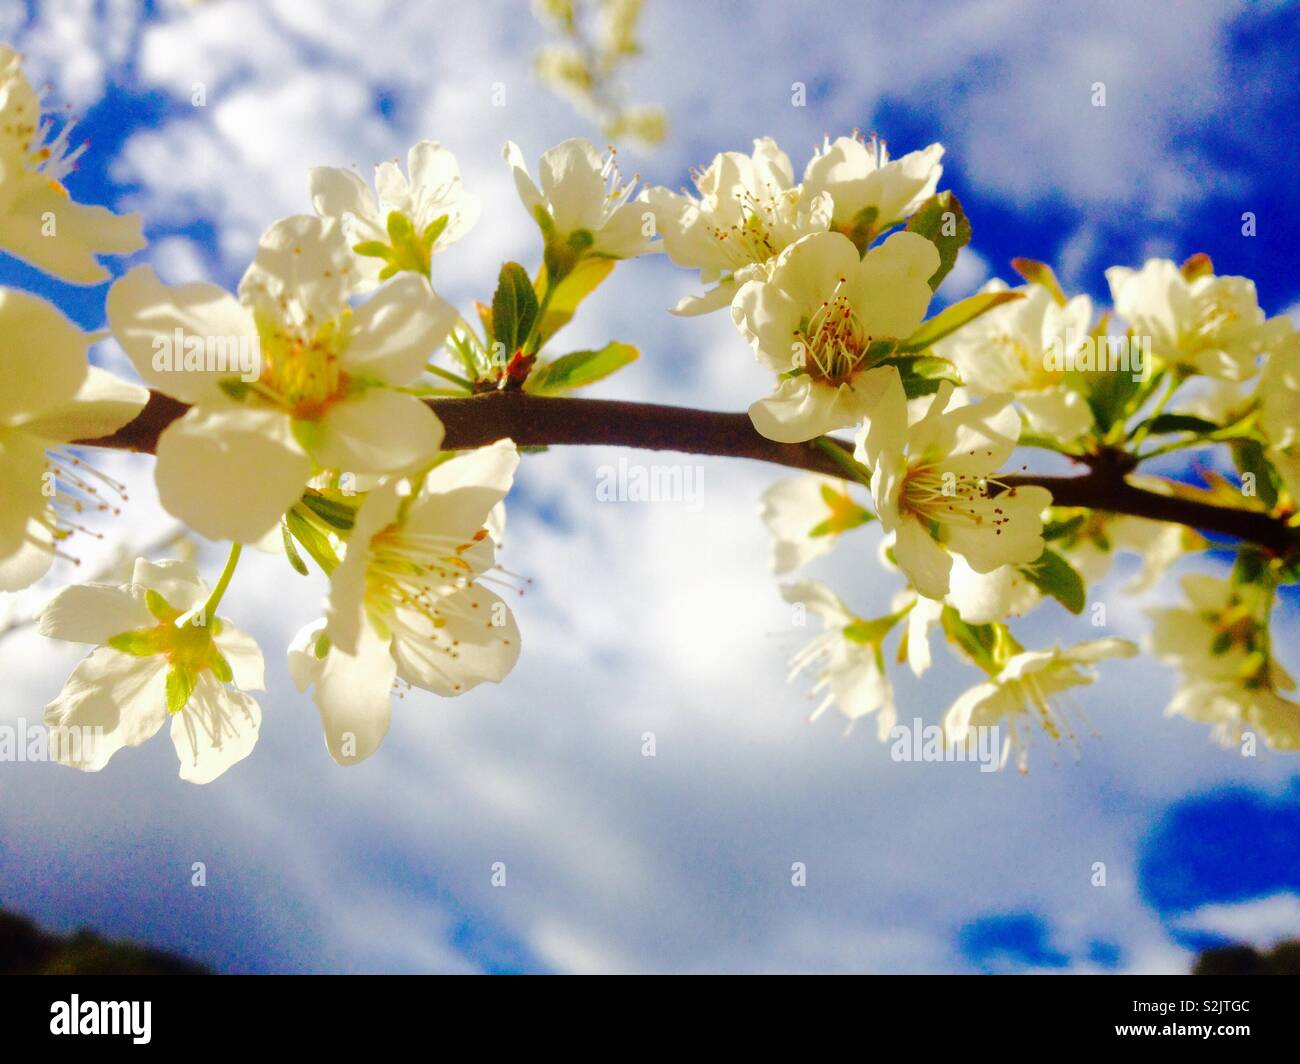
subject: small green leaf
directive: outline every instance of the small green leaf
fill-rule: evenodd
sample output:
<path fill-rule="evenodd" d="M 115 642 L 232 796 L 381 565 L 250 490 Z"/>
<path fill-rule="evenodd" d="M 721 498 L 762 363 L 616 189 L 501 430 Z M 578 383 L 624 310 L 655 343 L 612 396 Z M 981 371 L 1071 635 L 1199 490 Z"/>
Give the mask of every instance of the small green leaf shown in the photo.
<path fill-rule="evenodd" d="M 592 293 L 614 269 L 617 260 L 600 257 L 589 257 L 583 259 L 555 286 L 539 329 L 539 342 L 544 343 L 572 319 L 582 301 Z M 546 277 L 544 271 L 534 290 L 544 289 Z"/>
<path fill-rule="evenodd" d="M 979 293 L 951 305 L 934 317 L 925 322 L 909 337 L 899 345 L 898 352 L 903 353 L 921 351 L 958 330 L 999 305 L 1023 299 L 1023 293 L 1004 291 Z"/>
<path fill-rule="evenodd" d="M 1054 598 L 1073 614 L 1081 613 L 1086 603 L 1086 587 L 1080 574 L 1058 553 L 1045 549 L 1039 559 L 1030 565 L 1021 567 L 1021 571 L 1041 592 Z"/>
<path fill-rule="evenodd" d="M 1247 439 L 1233 439 L 1229 443 L 1235 466 L 1244 479 L 1248 474 L 1253 478 L 1255 496 L 1270 510 L 1276 505 L 1281 484 L 1280 478 L 1267 456 L 1263 446 L 1258 441 Z"/>
<path fill-rule="evenodd" d="M 304 517 L 296 509 L 286 512 L 285 519 L 290 532 L 326 574 L 330 574 L 340 561 L 327 536 Z"/>
<path fill-rule="evenodd" d="M 380 241 L 372 240 L 358 243 L 352 247 L 353 252 L 359 256 L 386 259 L 390 258 L 391 252 L 390 246 Z"/>
<path fill-rule="evenodd" d="M 160 652 L 161 648 L 159 638 L 154 631 L 145 629 L 125 632 L 113 636 L 108 639 L 106 645 L 116 650 L 133 656 L 148 657 Z"/>
<path fill-rule="evenodd" d="M 445 230 L 449 221 L 449 215 L 441 215 L 430 223 L 421 235 L 421 241 L 426 254 L 430 252 L 433 246 Z"/>
<path fill-rule="evenodd" d="M 599 350 L 574 352 L 536 367 L 524 385 L 525 391 L 535 395 L 558 395 L 599 381 L 639 358 L 638 349 L 628 344 L 612 342 Z"/>
<path fill-rule="evenodd" d="M 233 683 L 233 671 L 226 658 L 218 651 L 214 644 L 209 657 L 209 663 L 213 673 L 222 683 Z"/>
<path fill-rule="evenodd" d="M 1060 521 L 1049 521 L 1044 523 L 1042 536 L 1044 540 L 1049 542 L 1058 539 L 1069 538 L 1079 531 L 1087 519 L 1087 515 L 1080 514 L 1066 520 Z"/>
<path fill-rule="evenodd" d="M 517 263 L 509 262 L 502 266 L 496 291 L 492 301 L 492 329 L 495 340 L 503 346 L 507 357 L 518 351 L 529 335 L 537 318 L 538 304 L 536 293 L 524 268 Z"/>
<path fill-rule="evenodd" d="M 294 540 L 289 531 L 287 524 L 282 522 L 281 526 L 282 537 L 286 555 L 292 567 L 303 576 L 309 575 L 309 571 L 295 545 Z"/>
<path fill-rule="evenodd" d="M 937 194 L 924 201 L 907 223 L 907 231 L 916 233 L 931 241 L 939 251 L 940 267 L 929 279 L 929 285 L 932 291 L 936 289 L 954 266 L 960 248 L 967 245 L 971 238 L 971 226 L 957 197 L 950 190 Z"/>
<path fill-rule="evenodd" d="M 166 677 L 166 698 L 168 713 L 174 714 L 182 710 L 188 703 L 199 679 L 197 672 L 184 666 L 174 665 L 169 670 Z"/>
<path fill-rule="evenodd" d="M 1063 306 L 1069 302 L 1050 265 L 1032 259 L 1018 257 L 1011 260 L 1011 267 L 1030 284 L 1038 284 L 1049 291 L 1058 305 Z"/>
<path fill-rule="evenodd" d="M 851 223 L 840 230 L 845 235 L 849 237 L 858 249 L 860 255 L 865 254 L 872 241 L 878 233 L 876 225 L 879 213 L 878 209 L 875 205 L 862 208 L 854 217 Z"/>
<path fill-rule="evenodd" d="M 218 386 L 223 393 L 236 402 L 244 402 L 250 390 L 250 383 L 236 377 L 222 379 L 218 381 Z"/>
<path fill-rule="evenodd" d="M 314 513 L 333 528 L 342 531 L 350 531 L 355 522 L 355 509 L 347 504 L 331 499 L 316 492 L 308 491 L 302 496 L 302 502 Z"/>
<path fill-rule="evenodd" d="M 180 611 L 173 608 L 167 601 L 164 596 L 155 590 L 147 589 L 145 597 L 146 605 L 152 616 L 163 623 L 171 623 L 180 615 Z"/>
<path fill-rule="evenodd" d="M 388 214 L 386 226 L 391 243 L 396 246 L 410 239 L 414 234 L 414 228 L 409 218 L 401 212 L 394 210 Z"/>
<path fill-rule="evenodd" d="M 992 624 L 972 625 L 962 620 L 956 609 L 946 605 L 941 614 L 941 623 L 948 641 L 962 653 L 969 661 L 991 674 L 996 674 L 1001 667 L 996 658 L 997 635 Z"/>
<path fill-rule="evenodd" d="M 1173 413 L 1162 413 L 1143 422 L 1135 431 L 1140 432 L 1145 425 L 1145 433 L 1155 435 L 1181 432 L 1206 433 L 1219 431 L 1220 426 L 1210 421 L 1196 416 Z"/>
<path fill-rule="evenodd" d="M 842 492 L 827 484 L 823 484 L 819 493 L 829 512 L 829 516 L 813 527 L 807 534 L 811 538 L 843 533 L 876 519 L 876 515 L 855 502 L 846 492 Z"/>
<path fill-rule="evenodd" d="M 957 385 L 963 383 L 953 362 L 931 355 L 911 355 L 902 357 L 882 359 L 877 365 L 897 367 L 906 397 L 910 399 L 933 394 L 938 391 L 941 382 L 949 381 Z"/>

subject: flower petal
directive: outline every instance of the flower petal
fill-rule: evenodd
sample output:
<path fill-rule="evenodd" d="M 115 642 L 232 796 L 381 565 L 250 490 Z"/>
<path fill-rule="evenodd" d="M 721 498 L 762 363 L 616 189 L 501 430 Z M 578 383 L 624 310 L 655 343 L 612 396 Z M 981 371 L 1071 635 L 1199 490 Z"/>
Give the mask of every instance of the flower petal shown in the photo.
<path fill-rule="evenodd" d="M 431 290 L 423 278 L 407 271 L 393 280 L 353 312 L 350 340 L 340 359 L 341 365 L 349 374 L 362 374 L 394 385 L 406 385 L 423 372 L 425 365 L 446 339 L 460 317 L 456 309 Z"/>
<path fill-rule="evenodd" d="M 396 676 L 396 664 L 385 641 L 378 636 L 368 624 L 363 624 L 356 655 L 349 654 L 335 645 L 329 650 L 315 688 L 314 698 L 320 714 L 326 746 L 332 758 L 340 765 L 353 765 L 370 756 L 379 747 L 387 733 L 391 718 L 390 688 Z"/>
<path fill-rule="evenodd" d="M 374 387 L 333 406 L 318 423 L 319 429 L 312 440 L 311 455 L 321 467 L 343 471 L 379 474 L 403 470 L 432 458 L 440 448 L 444 433 L 442 423 L 428 406 L 414 396 L 383 387 Z"/>
<path fill-rule="evenodd" d="M 39 298 L 17 290 L 0 288 L 0 369 L 4 378 L 4 387 L 0 389 L 0 426 L 24 424 L 52 408 L 71 400 L 87 376 L 87 337 L 54 306 Z"/>
<path fill-rule="evenodd" d="M 142 265 L 130 271 L 110 288 L 106 310 L 111 329 L 145 383 L 175 398 L 192 403 L 221 397 L 220 381 L 240 377 L 237 353 L 242 347 L 258 352 L 260 340 L 251 314 L 231 295 L 216 285 L 198 283 L 174 287 L 164 285 L 151 268 Z M 235 354 L 233 368 L 209 369 L 206 356 L 210 345 L 215 355 L 218 343 L 226 357 Z M 186 350 L 176 350 L 178 338 L 183 348 L 203 343 L 203 368 L 185 368 Z"/>
<path fill-rule="evenodd" d="M 87 771 L 97 771 L 103 768 L 114 753 L 125 746 L 136 746 L 151 738 L 162 726 L 167 716 L 165 685 L 166 661 L 160 657 L 137 658 L 106 647 L 99 647 L 76 667 L 58 697 L 45 707 L 45 723 L 61 733 L 57 761 Z M 83 729 L 80 744 L 70 740 L 64 729 Z"/>
<path fill-rule="evenodd" d="M 66 586 L 52 598 L 41 613 L 38 624 L 38 632 L 45 637 L 73 642 L 99 645 L 106 644 L 111 637 L 135 629 L 149 627 L 157 623 L 145 605 L 143 593 L 133 594 L 127 587 L 98 583 Z"/>
<path fill-rule="evenodd" d="M 155 473 L 161 502 L 167 511 L 198 533 L 211 539 L 253 542 L 261 538 L 299 498 L 311 472 L 311 462 L 292 435 L 289 418 L 275 411 L 231 406 L 212 409 L 196 407 L 165 429 L 159 440 Z"/>
<path fill-rule="evenodd" d="M 259 704 L 250 696 L 221 684 L 211 673 L 203 673 L 185 709 L 172 715 L 171 737 L 180 761 L 180 778 L 192 783 L 203 784 L 211 782 L 252 752 L 259 735 L 262 714 Z"/>

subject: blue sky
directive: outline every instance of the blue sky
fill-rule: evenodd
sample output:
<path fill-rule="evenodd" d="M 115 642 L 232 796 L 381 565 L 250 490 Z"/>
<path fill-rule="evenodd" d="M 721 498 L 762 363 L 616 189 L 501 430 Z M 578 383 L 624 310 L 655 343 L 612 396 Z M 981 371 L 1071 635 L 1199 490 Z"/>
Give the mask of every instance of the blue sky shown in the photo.
<path fill-rule="evenodd" d="M 260 640 L 269 665 L 262 740 L 253 756 L 205 789 L 181 783 L 166 738 L 120 754 L 102 774 L 85 776 L 52 765 L 0 765 L 0 886 L 5 904 L 60 929 L 85 924 L 180 950 L 229 971 L 604 971 L 608 970 L 1181 971 L 1206 943 L 1300 932 L 1300 776 L 1285 757 L 1240 758 L 1211 746 L 1200 726 L 1160 717 L 1173 679 L 1148 661 L 1118 663 L 1079 698 L 1092 726 L 1078 753 L 1038 742 L 1028 776 L 980 774 L 973 766 L 894 764 L 866 727 L 847 736 L 829 719 L 808 727 L 803 690 L 784 685 L 784 662 L 808 634 L 791 631 L 768 561 L 756 499 L 779 472 L 745 463 L 704 460 L 705 507 L 595 503 L 595 470 L 617 453 L 571 448 L 527 459 L 512 500 L 504 564 L 533 580 L 518 606 L 525 656 L 507 684 L 447 702 L 416 692 L 397 704 L 393 731 L 377 756 L 345 772 L 326 757 L 314 708 L 287 683 L 282 647 L 318 610 L 324 588 L 267 556 L 244 564 L 224 606 Z M 674 135 L 652 156 L 623 149 L 624 170 L 673 187 L 715 153 L 773 134 L 800 167 L 824 132 L 879 131 L 897 152 L 943 141 L 946 178 L 974 221 L 974 243 L 943 295 L 955 299 L 1025 255 L 1053 262 L 1068 287 L 1103 299 L 1106 266 L 1207 251 L 1221 271 L 1251 275 L 1270 314 L 1300 304 L 1291 149 L 1300 136 L 1294 64 L 1300 17 L 1296 4 L 1011 2 L 844 5 L 647 0 L 646 56 L 631 75 L 633 94 L 667 106 Z M 439 291 L 462 305 L 488 295 L 501 260 L 537 261 L 536 239 L 498 155 L 508 137 L 529 156 L 591 125 L 533 83 L 527 65 L 541 33 L 519 3 L 212 2 L 201 4 L 32 3 L 7 7 L 0 24 L 57 103 L 69 103 L 90 146 L 69 186 L 79 199 L 143 211 L 151 247 L 140 255 L 170 280 L 236 283 L 261 230 L 279 216 L 309 210 L 305 172 L 315 164 L 368 166 L 427 136 L 448 144 L 486 207 L 479 227 L 434 264 Z M 574 349 L 616 338 L 639 344 L 644 357 L 598 394 L 738 410 L 770 386 L 724 315 L 684 322 L 665 313 L 696 282 L 661 259 L 621 265 L 566 338 Z M 25 633 L 0 641 L 0 723 L 38 719 L 79 655 Z M 867 531 L 813 569 L 864 613 L 896 591 Z M 0 282 L 46 294 L 87 329 L 102 325 L 105 287 L 77 290 L 0 258 Z M 934 721 L 975 676 L 944 662 L 921 683 L 897 677 L 901 719 Z M 110 467 L 133 484 L 131 508 L 110 536 L 139 542 L 161 522 L 146 460 L 119 456 Z M 1090 594 L 1107 605 L 1113 634 L 1141 638 L 1144 606 L 1175 594 L 1168 582 L 1140 604 L 1120 592 L 1129 564 Z M 1047 609 L 1035 616 L 1035 642 L 1093 638 L 1087 623 Z M 1296 616 L 1287 612 L 1279 644 L 1295 646 Z M 794 861 L 808 866 L 808 886 L 790 886 Z M 1256 213 L 1258 236 L 1241 235 L 1242 212 Z M 190 886 L 192 863 L 206 865 L 207 887 Z M 645 731 L 657 735 L 657 757 L 640 756 Z M 793 83 L 807 85 L 807 106 L 790 106 Z M 495 862 L 507 866 L 506 887 L 489 882 Z M 1094 83 L 1106 84 L 1106 107 L 1091 105 Z M 494 82 L 506 88 L 506 106 L 490 106 Z M 122 365 L 111 341 L 95 357 Z"/>

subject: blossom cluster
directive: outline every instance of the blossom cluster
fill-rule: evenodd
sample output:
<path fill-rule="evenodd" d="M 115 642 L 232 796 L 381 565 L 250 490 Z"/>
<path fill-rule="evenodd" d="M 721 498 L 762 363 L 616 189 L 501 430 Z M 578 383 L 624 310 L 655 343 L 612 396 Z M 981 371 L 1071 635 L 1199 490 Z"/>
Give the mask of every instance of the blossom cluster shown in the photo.
<path fill-rule="evenodd" d="M 68 760 L 90 771 L 169 724 L 184 779 L 210 782 L 254 749 L 265 663 L 255 642 L 217 612 L 246 545 L 279 554 L 302 575 L 314 564 L 329 582 L 324 616 L 304 626 L 287 650 L 287 673 L 317 704 L 328 754 L 345 766 L 373 755 L 388 731 L 393 693 L 416 687 L 449 698 L 511 673 L 522 642 L 495 560 L 520 451 L 508 437 L 474 449 L 452 447 L 435 400 L 510 391 L 553 397 L 599 381 L 638 356 L 626 342 L 551 357 L 547 347 L 619 262 L 655 253 L 698 273 L 701 289 L 674 309 L 687 317 L 723 310 L 775 383 L 748 411 L 755 432 L 826 470 L 779 481 L 762 498 L 777 575 L 786 578 L 827 553 L 844 535 L 879 522 L 881 564 L 900 584 L 885 613 L 864 619 L 819 581 L 801 578 L 781 588 L 797 617 L 813 611 L 824 630 L 791 664 L 817 673 L 818 713 L 833 707 L 851 721 L 873 714 L 883 741 L 897 720 L 884 643 L 898 633 L 898 659 L 919 676 L 929 668 L 934 631 L 984 678 L 954 702 L 942 722 L 948 743 L 967 743 L 977 728 L 1005 728 L 1004 752 L 1024 768 L 1032 732 L 1072 738 L 1061 693 L 1094 680 L 1098 662 L 1138 652 L 1132 641 L 1110 637 L 1027 650 L 1011 625 L 1051 599 L 1078 615 L 1119 551 L 1143 558 L 1135 594 L 1205 541 L 1187 527 L 1103 509 L 1066 507 L 1012 465 L 1023 448 L 1041 449 L 1160 495 L 1192 497 L 1292 521 L 1300 494 L 1300 340 L 1287 317 L 1266 317 L 1247 278 L 1216 275 L 1206 256 L 1107 271 L 1114 311 L 1100 314 L 1086 295 L 1067 296 L 1046 264 L 1015 260 L 1024 285 L 995 282 L 933 314 L 932 302 L 972 231 L 959 201 L 941 186 L 943 150 L 937 143 L 894 159 L 879 138 L 829 137 L 797 172 L 772 139 L 717 156 L 682 192 L 625 181 L 614 154 L 573 139 L 544 152 L 535 171 L 512 142 L 502 154 L 542 245 L 538 269 L 504 263 L 493 296 L 466 316 L 434 289 L 433 259 L 472 230 L 483 209 L 447 147 L 425 140 L 365 178 L 325 165 L 310 171 L 302 213 L 270 224 L 234 293 L 212 284 L 167 285 L 145 264 L 127 270 L 107 291 L 107 325 L 143 385 L 118 379 L 89 362 L 93 340 L 43 299 L 0 289 L 0 486 L 0 590 L 15 591 L 41 578 L 93 513 L 118 506 L 113 480 L 87 466 L 82 443 L 111 437 L 157 397 L 184 407 L 157 439 L 155 479 L 161 505 L 195 535 L 231 544 L 226 565 L 211 588 L 190 560 L 136 561 L 126 581 L 77 584 L 55 594 L 38 621 L 42 635 L 94 647 L 45 711 L 51 729 L 96 728 L 105 738 Z M 1186 575 L 1187 608 L 1155 610 L 1151 652 L 1184 674 L 1169 711 L 1209 722 L 1225 743 L 1256 735 L 1280 750 L 1300 746 L 1300 708 L 1284 694 L 1294 685 L 1270 648 L 1269 621 L 1278 589 L 1300 576 L 1295 553 L 1238 543 L 1230 576 Z M 141 219 L 75 203 L 61 183 L 77 156 L 24 77 L 18 56 L 0 52 L 0 249 L 56 276 L 83 285 L 108 278 L 98 258 L 142 249 Z M 1140 462 L 1176 451 L 1214 446 L 1232 454 L 1241 483 L 1214 472 L 1206 489 L 1135 473 Z"/>

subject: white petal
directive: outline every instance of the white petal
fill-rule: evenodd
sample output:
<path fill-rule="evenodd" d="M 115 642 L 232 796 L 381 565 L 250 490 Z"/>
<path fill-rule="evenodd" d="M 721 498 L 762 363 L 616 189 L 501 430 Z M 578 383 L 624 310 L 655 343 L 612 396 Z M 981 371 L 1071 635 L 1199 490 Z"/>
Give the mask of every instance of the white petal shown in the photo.
<path fill-rule="evenodd" d="M 100 646 L 77 666 L 57 698 L 45 708 L 45 722 L 52 729 L 86 729 L 80 751 L 75 750 L 75 744 L 61 742 L 60 762 L 87 771 L 101 770 L 115 752 L 125 746 L 137 746 L 156 734 L 167 717 L 165 685 L 166 661 L 160 657 L 138 658 Z"/>
<path fill-rule="evenodd" d="M 400 676 L 414 685 L 444 696 L 459 695 L 483 682 L 500 682 L 513 668 L 519 656 L 520 637 L 513 613 L 497 595 L 477 585 L 446 599 L 441 608 L 447 622 L 444 627 L 434 630 L 423 615 L 400 609 L 399 613 L 416 637 L 395 637 L 391 646 Z"/>
<path fill-rule="evenodd" d="M 7 210 L 0 213 L 0 247 L 53 275 L 76 284 L 98 284 L 108 279 L 110 273 L 94 258 L 98 254 L 127 254 L 145 247 L 140 214 L 117 215 L 103 207 L 81 204 L 70 199 L 50 182 L 34 175 L 33 183 L 10 202 Z M 55 233 L 48 234 L 46 223 L 49 216 L 56 220 Z"/>
<path fill-rule="evenodd" d="M 320 166 L 312 169 L 309 174 L 310 190 L 314 209 L 320 217 L 341 219 L 347 214 L 366 221 L 378 222 L 378 212 L 373 193 L 360 176 L 350 170 L 332 167 Z"/>
<path fill-rule="evenodd" d="M 433 457 L 440 448 L 444 433 L 442 423 L 427 405 L 414 396 L 383 387 L 372 387 L 330 408 L 317 424 L 319 428 L 312 438 L 311 455 L 321 467 L 349 472 L 379 474 L 403 470 Z"/>
<path fill-rule="evenodd" d="M 81 386 L 71 399 L 46 410 L 43 414 L 26 425 L 28 431 L 55 442 L 95 439 L 110 435 L 130 422 L 142 411 L 149 398 L 148 390 L 120 379 L 108 371 L 91 365 Z"/>
<path fill-rule="evenodd" d="M 91 583 L 66 587 L 56 594 L 44 608 L 38 622 L 38 632 L 45 637 L 87 644 L 105 644 L 112 636 L 132 630 L 155 626 L 157 622 L 145 605 L 143 593 L 133 594 L 129 589 L 115 585 Z"/>
<path fill-rule="evenodd" d="M 505 439 L 440 464 L 428 473 L 418 499 L 407 513 L 404 528 L 413 533 L 436 532 L 449 536 L 467 539 L 487 524 L 491 513 L 509 491 L 520 460 L 513 440 Z"/>
<path fill-rule="evenodd" d="M 71 400 L 87 375 L 87 337 L 56 308 L 42 299 L 17 290 L 0 288 L 0 369 L 5 385 L 0 391 L 0 426 L 24 423 L 54 407 Z"/>
<path fill-rule="evenodd" d="M 221 630 L 214 638 L 215 645 L 231 667 L 234 685 L 244 691 L 265 689 L 263 656 L 254 638 L 237 628 L 226 619 L 221 617 Z"/>
<path fill-rule="evenodd" d="M 574 138 L 563 142 L 545 152 L 540 160 L 539 171 L 542 191 L 551 206 L 557 229 L 562 236 L 581 229 L 596 230 L 602 215 L 605 191 L 601 157 L 593 145 L 584 139 Z"/>
<path fill-rule="evenodd" d="M 396 665 L 385 642 L 365 623 L 355 656 L 347 653 L 335 645 L 331 647 L 316 685 L 314 699 L 320 713 L 326 746 L 332 758 L 340 765 L 353 765 L 370 756 L 380 745 L 387 733 L 391 718 L 390 690 L 396 675 Z"/>
<path fill-rule="evenodd" d="M 46 575 L 52 566 L 54 558 L 52 537 L 47 527 L 34 519 L 28 522 L 28 540 L 19 543 L 9 552 L 0 554 L 0 592 L 14 592 L 28 587 Z"/>
<path fill-rule="evenodd" d="M 112 332 L 145 382 L 171 396 L 189 403 L 220 397 L 219 382 L 241 375 L 237 366 L 233 369 L 208 369 L 207 353 L 209 339 L 227 352 L 238 350 L 241 344 L 259 351 L 257 331 L 251 315 L 232 295 L 212 284 L 192 284 L 176 287 L 164 285 L 150 267 L 140 266 L 130 271 L 110 288 L 106 309 Z M 203 341 L 204 369 L 185 369 L 185 347 L 195 347 Z"/>
<path fill-rule="evenodd" d="M 43 474 L 46 470 L 46 457 L 43 442 L 23 431 L 0 431 L 0 496 L 3 500 L 0 510 L 0 556 L 15 552 L 27 541 L 30 522 L 47 510 L 48 500 L 43 491 Z"/>
<path fill-rule="evenodd" d="M 203 673 L 185 709 L 172 715 L 171 737 L 180 761 L 180 777 L 188 782 L 203 784 L 211 782 L 250 754 L 258 739 L 261 721 L 260 705 L 248 695 L 225 686 L 209 673 Z"/>
<path fill-rule="evenodd" d="M 200 576 L 197 565 L 193 561 L 183 560 L 167 560 L 152 562 L 144 558 L 138 558 L 134 564 L 131 579 L 133 585 L 158 592 L 173 608 L 183 613 L 203 603 L 208 595 L 208 588 Z"/>
<path fill-rule="evenodd" d="M 899 522 L 894 551 L 899 566 L 909 578 L 918 592 L 929 598 L 941 600 L 948 591 L 952 558 L 915 519 L 909 518 Z"/>
<path fill-rule="evenodd" d="M 231 406 L 213 409 L 195 407 L 165 429 L 159 440 L 155 472 L 161 503 L 167 511 L 198 533 L 210 539 L 252 543 L 265 535 L 300 497 L 311 470 L 310 460 L 292 435 L 289 418 L 275 411 Z"/>
<path fill-rule="evenodd" d="M 338 222 L 309 215 L 298 215 L 277 221 L 265 231 L 259 241 L 257 254 L 239 284 L 240 301 L 279 318 L 285 315 L 299 328 L 311 329 L 333 319 L 343 310 L 355 276 L 354 257 Z"/>
<path fill-rule="evenodd" d="M 427 362 L 446 339 L 459 318 L 458 311 L 430 289 L 424 278 L 408 271 L 395 278 L 354 311 L 349 342 L 340 359 L 342 367 L 351 375 L 361 374 L 394 385 L 406 385 L 422 373 Z"/>
<path fill-rule="evenodd" d="M 326 627 L 326 622 L 322 619 L 301 628 L 290 643 L 287 653 L 287 666 L 291 679 L 299 692 L 305 692 L 311 685 L 319 680 L 324 668 L 324 660 L 316 655 L 316 647 L 319 639 Z"/>

